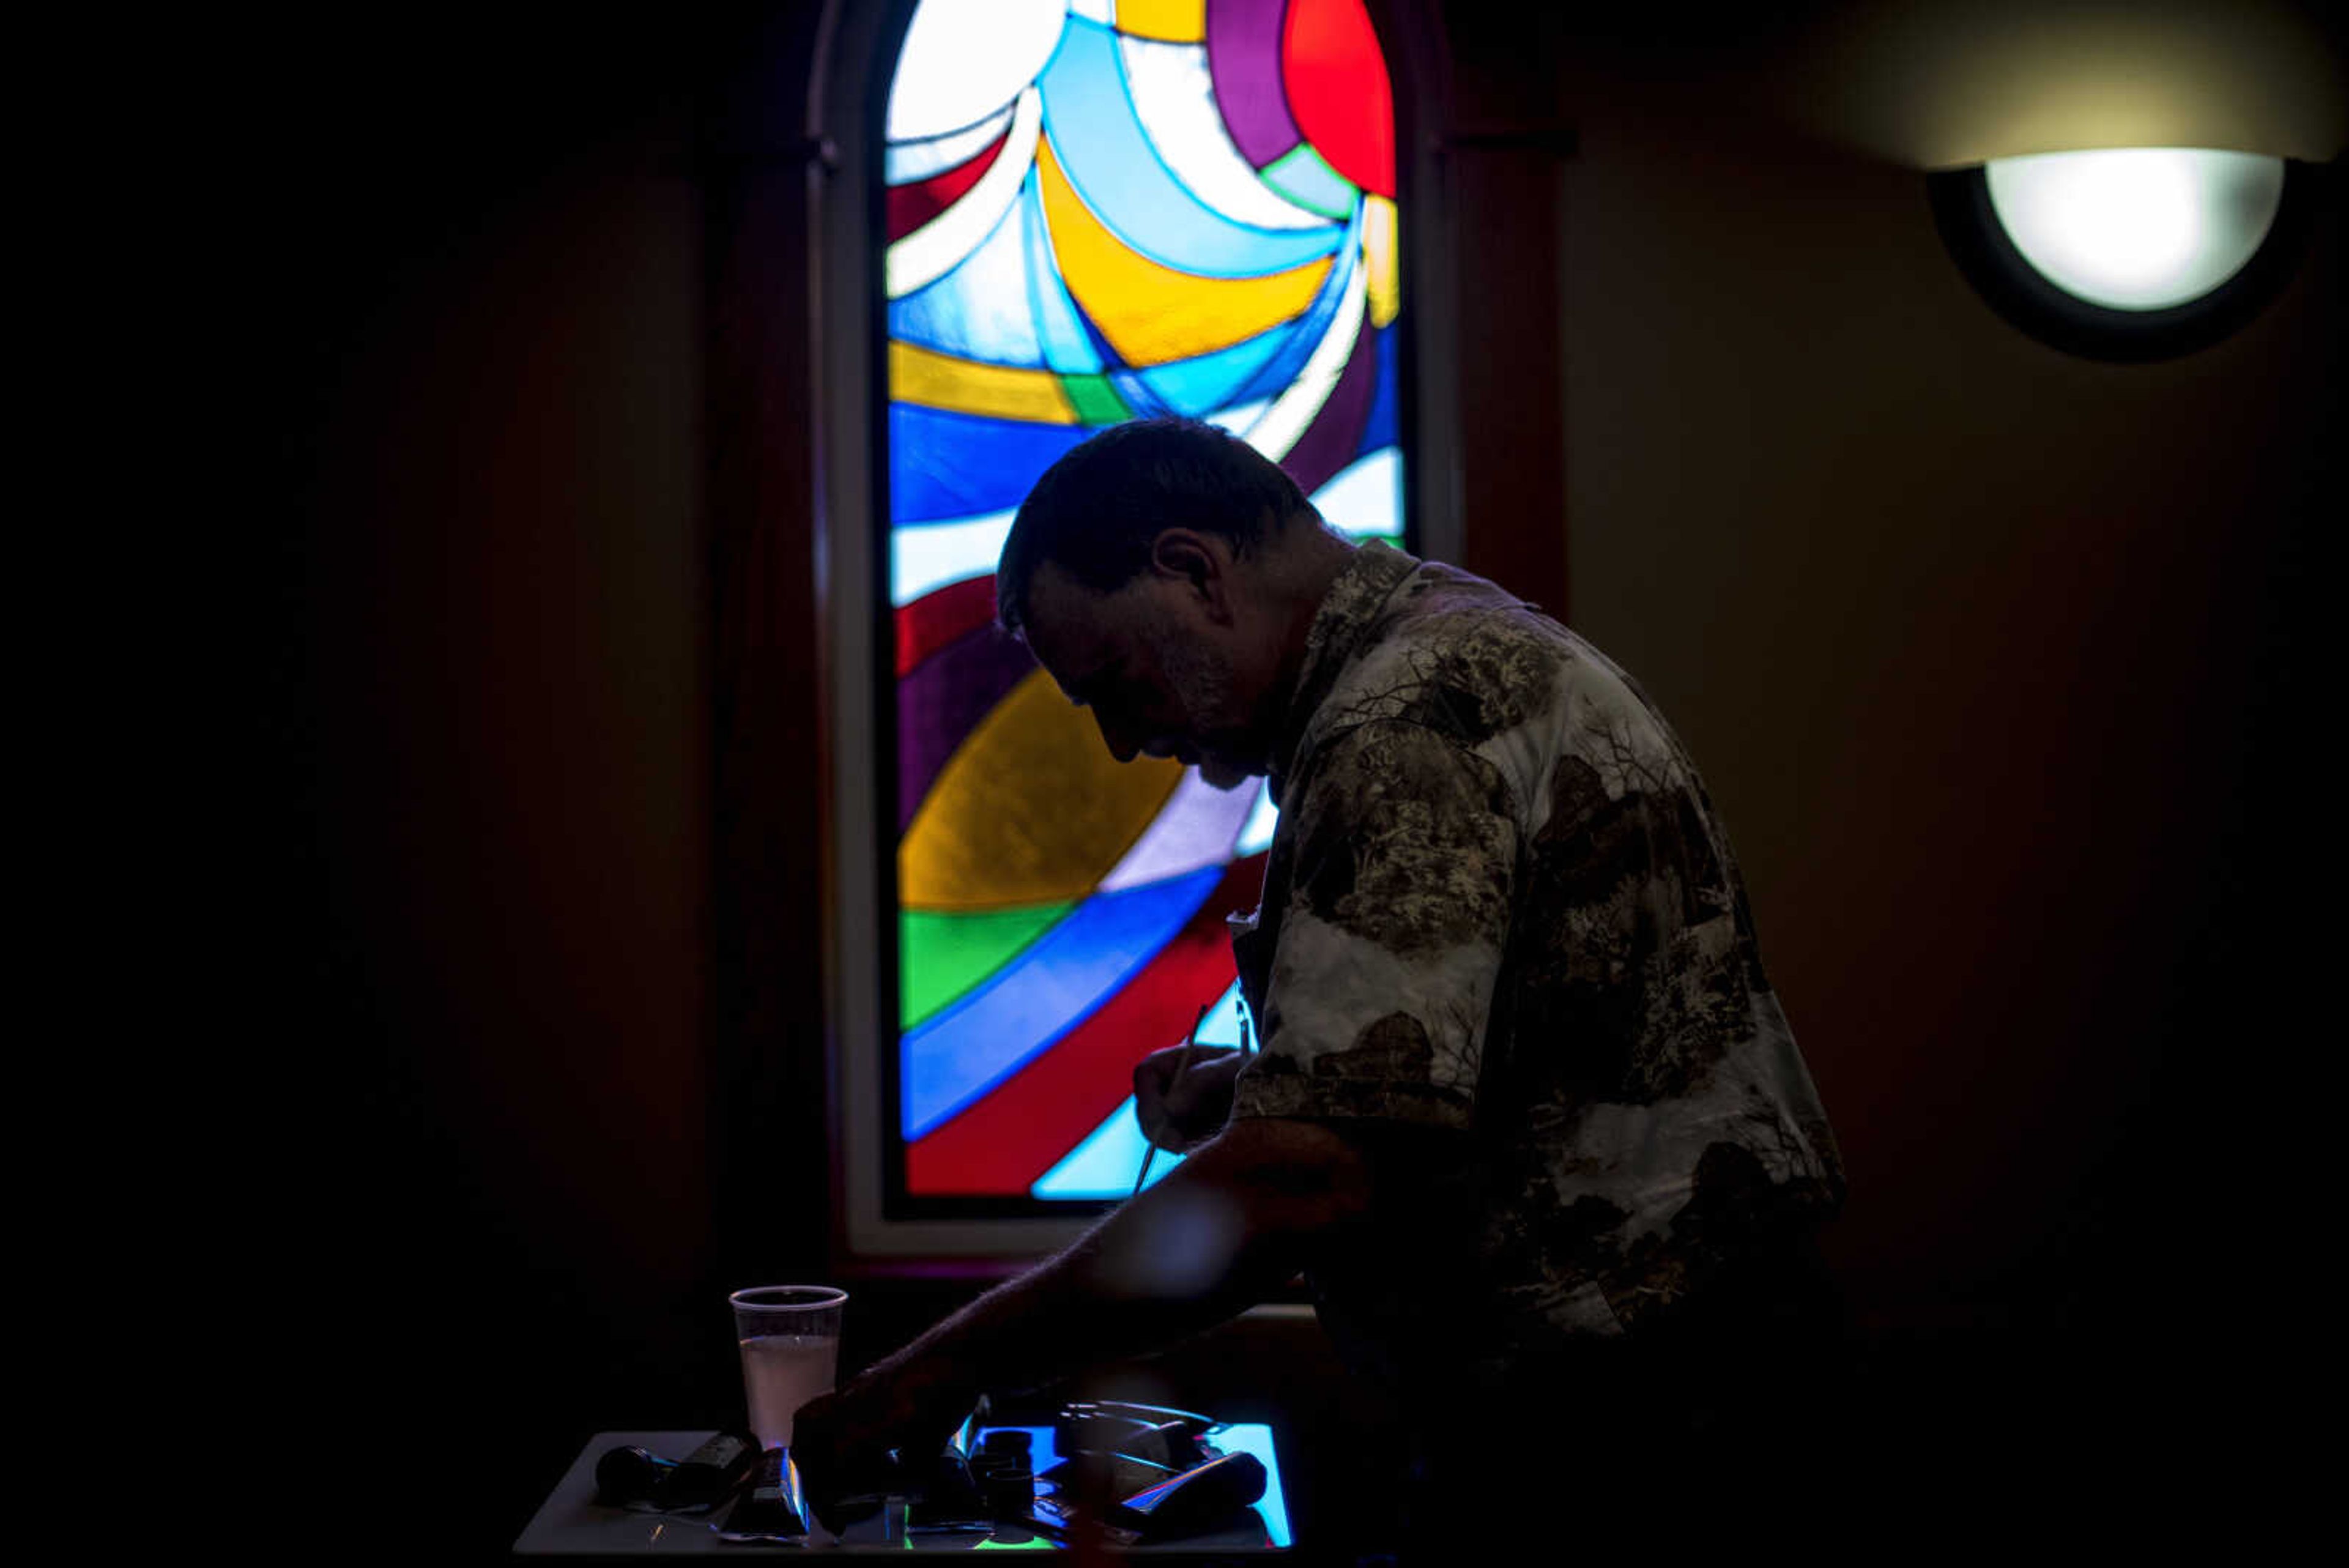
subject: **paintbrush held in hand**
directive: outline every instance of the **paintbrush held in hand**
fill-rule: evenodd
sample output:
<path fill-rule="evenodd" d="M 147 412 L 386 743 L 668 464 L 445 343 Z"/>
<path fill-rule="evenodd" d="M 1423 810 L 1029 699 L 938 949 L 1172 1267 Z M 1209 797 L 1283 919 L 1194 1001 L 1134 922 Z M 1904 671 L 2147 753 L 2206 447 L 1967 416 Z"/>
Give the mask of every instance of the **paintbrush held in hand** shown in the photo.
<path fill-rule="evenodd" d="M 1174 1076 L 1168 1086 L 1168 1093 L 1171 1097 L 1174 1085 L 1181 1083 L 1198 1044 L 1198 1034 L 1213 1008 L 1211 1003 L 1201 1006 L 1177 1063 Z M 1138 1173 L 1132 1196 L 1138 1195 L 1145 1184 L 1157 1147 L 1154 1142 L 1147 1144 L 1144 1160 Z"/>

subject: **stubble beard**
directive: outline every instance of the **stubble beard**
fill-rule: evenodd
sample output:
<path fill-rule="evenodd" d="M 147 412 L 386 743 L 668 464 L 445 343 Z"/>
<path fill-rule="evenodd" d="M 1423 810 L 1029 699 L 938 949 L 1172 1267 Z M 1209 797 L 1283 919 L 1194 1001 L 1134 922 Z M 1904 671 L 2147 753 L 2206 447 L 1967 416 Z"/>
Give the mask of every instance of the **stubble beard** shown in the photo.
<path fill-rule="evenodd" d="M 1196 765 L 1202 779 L 1219 790 L 1229 791 L 1247 784 L 1258 771 L 1244 759 L 1248 749 L 1242 728 L 1229 722 L 1234 711 L 1234 681 L 1229 663 L 1217 653 L 1183 638 L 1168 639 L 1158 651 L 1161 670 L 1182 706 L 1199 754 Z"/>

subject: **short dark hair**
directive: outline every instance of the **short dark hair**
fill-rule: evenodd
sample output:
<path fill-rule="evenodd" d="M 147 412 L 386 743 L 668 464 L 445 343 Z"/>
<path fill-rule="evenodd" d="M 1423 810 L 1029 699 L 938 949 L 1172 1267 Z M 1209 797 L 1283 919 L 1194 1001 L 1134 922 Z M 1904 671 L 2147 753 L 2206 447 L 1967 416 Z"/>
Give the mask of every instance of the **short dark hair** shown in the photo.
<path fill-rule="evenodd" d="M 1047 560 L 1057 564 L 1085 587 L 1102 593 L 1120 587 L 1145 568 L 1153 541 L 1166 528 L 1185 527 L 1221 535 L 1243 555 L 1299 513 L 1315 513 L 1304 492 L 1280 466 L 1222 428 L 1197 419 L 1166 416 L 1138 420 L 1102 431 L 1061 456 L 1041 475 L 1019 508 L 999 558 L 997 575 L 999 620 L 1008 631 L 1022 631 L 1034 573 Z"/>

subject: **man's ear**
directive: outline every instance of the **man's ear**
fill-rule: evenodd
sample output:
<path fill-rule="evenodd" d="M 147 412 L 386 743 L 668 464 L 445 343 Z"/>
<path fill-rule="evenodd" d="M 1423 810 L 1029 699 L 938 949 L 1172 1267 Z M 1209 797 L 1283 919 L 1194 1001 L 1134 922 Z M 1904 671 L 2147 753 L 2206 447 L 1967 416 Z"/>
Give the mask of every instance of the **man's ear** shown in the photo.
<path fill-rule="evenodd" d="M 1182 581 L 1218 623 L 1229 622 L 1232 607 L 1229 551 L 1218 547 L 1221 542 L 1213 536 L 1189 529 L 1177 528 L 1162 531 L 1153 542 L 1150 562 L 1153 572 L 1163 579 Z"/>

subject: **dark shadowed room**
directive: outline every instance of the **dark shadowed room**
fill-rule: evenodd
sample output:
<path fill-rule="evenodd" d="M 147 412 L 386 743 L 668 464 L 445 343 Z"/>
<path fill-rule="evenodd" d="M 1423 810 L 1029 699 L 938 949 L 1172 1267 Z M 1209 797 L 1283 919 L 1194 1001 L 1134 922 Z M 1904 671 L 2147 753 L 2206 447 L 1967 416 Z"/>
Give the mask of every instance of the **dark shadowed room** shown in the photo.
<path fill-rule="evenodd" d="M 2292 0 L 1913 0 L 1699 7 L 1374 0 L 813 0 L 293 21 L 299 68 L 255 95 L 285 146 L 266 224 L 276 515 L 277 990 L 301 1282 L 372 1325 L 354 1385 L 338 1312 L 284 1327 L 296 1400 L 398 1471 L 364 1546 L 401 1559 L 1003 1546 L 1341 1564 L 1550 1560 L 1618 1542 L 1657 1555 L 2176 1548 L 2255 1558 L 2294 1490 L 2279 1406 L 2316 1386 L 2306 1265 L 2332 838 L 2304 811 L 2333 664 L 2319 632 L 2344 498 L 2342 147 L 2349 136 L 2349 21 Z M 1287 499 L 1144 516 L 1154 435 Z M 1802 1327 L 1709 1329 L 1782 1243 L 1802 1262 Z M 753 1289 L 845 1293 L 774 1387 Z M 724 1469 L 719 1506 L 678 1490 Z"/>

